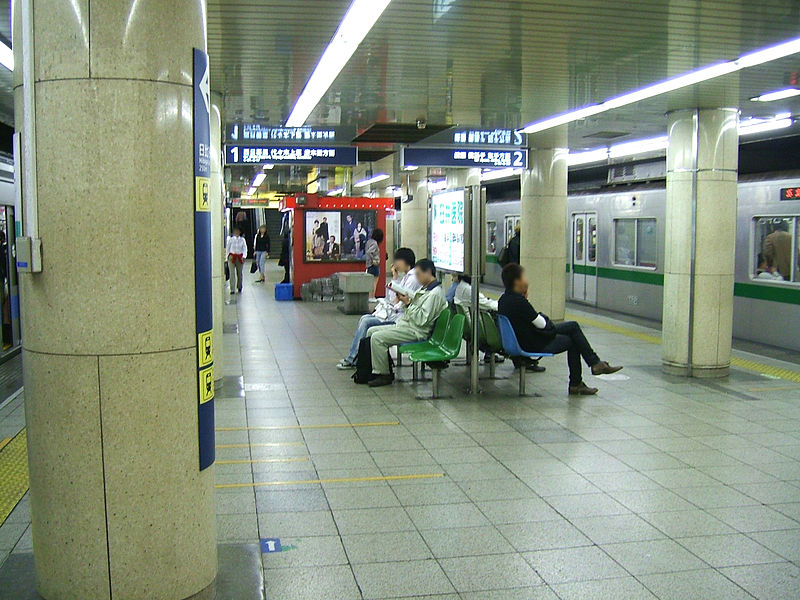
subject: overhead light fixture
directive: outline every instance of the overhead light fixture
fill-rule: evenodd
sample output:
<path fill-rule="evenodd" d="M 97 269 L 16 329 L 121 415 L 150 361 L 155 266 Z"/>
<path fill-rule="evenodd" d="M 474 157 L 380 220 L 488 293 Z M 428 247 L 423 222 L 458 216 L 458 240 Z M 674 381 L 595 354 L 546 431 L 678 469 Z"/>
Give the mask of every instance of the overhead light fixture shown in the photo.
<path fill-rule="evenodd" d="M 13 71 L 14 69 L 14 58 L 12 49 L 7 45 L 0 41 L 0 63 L 8 69 L 8 70 Z"/>
<path fill-rule="evenodd" d="M 355 187 L 364 187 L 387 180 L 391 177 L 390 175 L 385 173 L 381 173 L 362 180 L 357 182 L 352 185 Z"/>
<path fill-rule="evenodd" d="M 391 0 L 354 0 L 344 16 L 337 30 L 321 57 L 296 103 L 286 123 L 286 127 L 298 127 L 302 126 L 343 69 L 389 4 Z"/>
<path fill-rule="evenodd" d="M 739 126 L 739 135 L 743 136 L 767 132 L 787 128 L 793 124 L 792 114 L 787 112 L 777 114 L 773 117 L 769 118 L 751 118 L 740 121 Z"/>
<path fill-rule="evenodd" d="M 263 170 L 270 170 L 274 169 L 275 165 L 276 164 L 271 163 L 267 163 L 263 165 Z"/>
<path fill-rule="evenodd" d="M 264 181 L 267 177 L 266 173 L 261 172 L 257 174 L 256 174 L 252 182 L 252 187 L 257 189 Z"/>
<path fill-rule="evenodd" d="M 417 166 L 412 165 L 408 165 L 403 168 L 404 171 L 415 171 L 419 169 L 419 167 Z"/>
<path fill-rule="evenodd" d="M 437 180 L 428 181 L 427 185 L 429 192 L 444 191 L 447 187 L 447 179 L 441 179 Z"/>
<path fill-rule="evenodd" d="M 578 152 L 570 152 L 567 159 L 568 162 L 568 166 L 574 166 L 604 161 L 608 160 L 608 149 L 606 148 L 597 149 Z"/>
<path fill-rule="evenodd" d="M 253 187 L 250 187 L 247 192 L 246 195 L 246 196 L 251 197 L 256 195 L 257 193 L 257 188 Z"/>
<path fill-rule="evenodd" d="M 481 181 L 490 181 L 519 175 L 523 172 L 521 168 L 512 168 L 497 169 L 492 169 L 482 172 L 480 177 Z"/>
<path fill-rule="evenodd" d="M 343 194 L 344 190 L 344 188 L 338 188 L 331 190 L 326 194 L 329 196 L 339 196 Z"/>
<path fill-rule="evenodd" d="M 639 140 L 612 145 L 609 149 L 608 154 L 610 158 L 616 158 L 665 150 L 668 144 L 668 140 L 667 136 L 660 136 L 658 137 Z"/>
<path fill-rule="evenodd" d="M 531 123 L 522 128 L 522 132 L 531 134 L 547 130 L 614 109 L 622 107 L 666 93 L 684 88 L 747 68 L 762 64 L 800 52 L 800 38 L 796 38 L 783 43 L 743 55 L 736 60 L 710 65 L 607 100 L 597 104 L 587 106 L 565 113 Z"/>
<path fill-rule="evenodd" d="M 800 95 L 800 89 L 792 88 L 787 88 L 779 90 L 762 94 L 762 95 L 750 98 L 750 101 L 757 102 L 768 102 L 780 100 Z"/>

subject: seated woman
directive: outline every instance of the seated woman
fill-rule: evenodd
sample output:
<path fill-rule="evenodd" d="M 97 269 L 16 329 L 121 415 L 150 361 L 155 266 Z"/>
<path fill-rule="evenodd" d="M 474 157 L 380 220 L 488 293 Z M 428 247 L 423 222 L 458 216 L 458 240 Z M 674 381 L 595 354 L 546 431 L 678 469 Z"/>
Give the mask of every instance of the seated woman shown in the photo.
<path fill-rule="evenodd" d="M 359 322 L 347 357 L 338 362 L 337 368 L 343 370 L 355 368 L 356 360 L 360 341 L 365 338 L 370 327 L 395 323 L 402 314 L 405 308 L 403 304 L 397 300 L 396 294 L 387 288 L 386 297 L 387 303 L 378 305 L 373 313 L 362 316 Z M 416 260 L 414 252 L 408 248 L 399 248 L 393 256 L 392 273 L 392 281 L 413 292 L 421 287 L 417 280 L 414 269 Z"/>
<path fill-rule="evenodd" d="M 581 356 L 590 368 L 593 375 L 610 374 L 619 371 L 622 367 L 611 366 L 606 361 L 601 361 L 590 345 L 577 322 L 571 321 L 555 324 L 545 315 L 536 311 L 527 299 L 529 285 L 523 268 L 514 262 L 503 267 L 502 275 L 505 291 L 498 302 L 498 313 L 507 317 L 511 323 L 521 348 L 527 352 L 556 354 L 566 352 L 569 371 L 569 379 L 568 394 L 593 395 L 597 393 L 598 389 L 586 385 L 582 379 Z"/>

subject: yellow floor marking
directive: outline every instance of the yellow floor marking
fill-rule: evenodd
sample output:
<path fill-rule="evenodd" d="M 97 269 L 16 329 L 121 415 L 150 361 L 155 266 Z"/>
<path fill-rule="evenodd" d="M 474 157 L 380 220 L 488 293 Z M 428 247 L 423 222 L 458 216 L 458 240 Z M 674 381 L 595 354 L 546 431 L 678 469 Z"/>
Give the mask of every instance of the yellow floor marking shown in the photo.
<path fill-rule="evenodd" d="M 777 391 L 796 390 L 800 390 L 800 387 L 796 386 L 779 386 L 777 387 L 772 387 L 754 388 L 746 390 L 749 392 L 764 392 Z"/>
<path fill-rule="evenodd" d="M 221 444 L 214 446 L 219 449 L 240 448 L 259 447 L 282 447 L 289 446 L 298 447 L 306 445 L 302 442 L 266 442 L 262 443 L 243 443 Z"/>
<path fill-rule="evenodd" d="M 775 377 L 800 384 L 800 372 L 767 364 L 752 360 L 736 357 L 731 357 L 731 366 Z M 599 320 L 572 314 L 567 314 L 568 318 L 587 325 L 654 344 L 661 344 L 661 336 L 643 333 L 618 325 L 612 324 Z"/>
<path fill-rule="evenodd" d="M 0 450 L 8 444 L 11 440 L 11 438 L 5 438 L 2 440 L 0 440 Z"/>
<path fill-rule="evenodd" d="M 438 478 L 443 477 L 444 473 L 431 473 L 425 474 L 387 476 L 358 477 L 346 478 L 337 478 L 287 481 L 263 482 L 245 483 L 223 484 L 215 485 L 215 488 L 223 489 L 230 488 L 242 488 L 289 485 L 317 484 L 332 483 L 348 483 L 378 481 L 389 481 L 408 480 Z"/>
<path fill-rule="evenodd" d="M 334 424 L 312 425 L 266 426 L 242 427 L 222 427 L 216 428 L 216 431 L 240 431 L 263 430 L 282 430 L 305 429 L 349 428 L 360 427 L 370 427 L 393 426 L 399 425 L 399 422 L 370 422 L 368 423 L 350 423 Z"/>
<path fill-rule="evenodd" d="M 4 522 L 29 488 L 29 479 L 27 455 L 27 442 L 25 429 L 23 429 L 0 450 L 0 525 Z"/>
<path fill-rule="evenodd" d="M 247 459 L 225 460 L 216 460 L 215 463 L 219 465 L 242 464 L 267 463 L 281 463 L 304 462 L 309 461 L 308 457 L 291 457 L 289 458 L 276 458 L 254 459 L 251 460 Z"/>

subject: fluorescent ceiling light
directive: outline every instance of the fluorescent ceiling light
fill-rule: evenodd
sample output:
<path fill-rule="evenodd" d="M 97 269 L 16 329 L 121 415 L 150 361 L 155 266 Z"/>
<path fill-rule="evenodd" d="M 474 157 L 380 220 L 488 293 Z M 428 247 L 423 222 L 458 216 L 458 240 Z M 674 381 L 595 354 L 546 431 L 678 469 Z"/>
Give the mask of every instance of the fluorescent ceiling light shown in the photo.
<path fill-rule="evenodd" d="M 354 0 L 343 18 L 336 32 L 321 57 L 296 103 L 286 123 L 287 127 L 301 127 L 330 87 L 389 4 L 391 0 Z"/>
<path fill-rule="evenodd" d="M 501 169 L 492 169 L 482 172 L 480 177 L 481 181 L 490 181 L 519 175 L 522 173 L 522 169 L 518 168 L 505 168 Z"/>
<path fill-rule="evenodd" d="M 404 171 L 415 171 L 420 167 L 412 165 L 408 165 L 403 168 Z"/>
<path fill-rule="evenodd" d="M 269 163 L 267 163 L 263 165 L 263 170 L 270 170 L 274 169 L 275 165 L 276 164 Z"/>
<path fill-rule="evenodd" d="M 257 188 L 263 183 L 266 178 L 266 173 L 261 172 L 257 174 L 256 174 L 252 182 L 252 187 Z"/>
<path fill-rule="evenodd" d="M 757 102 L 768 102 L 780 100 L 800 95 L 800 89 L 791 88 L 784 89 L 766 93 L 756 97 L 750 98 L 750 101 Z"/>
<path fill-rule="evenodd" d="M 617 158 L 639 154 L 664 150 L 667 148 L 668 142 L 667 136 L 661 136 L 659 137 L 639 140 L 612 145 L 609 149 L 608 153 L 610 158 Z"/>
<path fill-rule="evenodd" d="M 681 89 L 746 68 L 762 64 L 800 52 L 800 37 L 780 44 L 744 55 L 735 60 L 711 65 L 645 87 L 607 100 L 601 103 L 587 106 L 562 114 L 531 123 L 520 130 L 525 133 L 536 133 L 634 103 L 673 91 Z"/>
<path fill-rule="evenodd" d="M 4 43 L 0 41 L 0 63 L 8 69 L 8 70 L 13 71 L 14 69 L 14 58 L 12 49 Z"/>
<path fill-rule="evenodd" d="M 390 178 L 390 174 L 381 173 L 360 181 L 353 184 L 355 188 L 356 187 L 365 187 L 379 182 L 384 181 Z"/>
<path fill-rule="evenodd" d="M 429 192 L 442 191 L 447 188 L 447 179 L 439 179 L 441 180 L 428 181 L 427 185 Z"/>
<path fill-rule="evenodd" d="M 250 187 L 247 192 L 246 195 L 246 196 L 251 197 L 257 194 L 257 188 L 253 187 Z"/>
<path fill-rule="evenodd" d="M 794 123 L 790 113 L 780 113 L 771 118 L 751 118 L 740 121 L 739 126 L 739 135 L 743 136 L 772 131 L 789 127 Z"/>
<path fill-rule="evenodd" d="M 568 166 L 574 166 L 596 162 L 605 161 L 608 159 L 608 149 L 606 148 L 597 149 L 573 153 L 571 151 L 568 156 Z"/>
<path fill-rule="evenodd" d="M 335 188 L 337 189 L 330 190 L 327 195 L 330 196 L 338 196 L 343 194 L 344 190 L 344 188 Z"/>

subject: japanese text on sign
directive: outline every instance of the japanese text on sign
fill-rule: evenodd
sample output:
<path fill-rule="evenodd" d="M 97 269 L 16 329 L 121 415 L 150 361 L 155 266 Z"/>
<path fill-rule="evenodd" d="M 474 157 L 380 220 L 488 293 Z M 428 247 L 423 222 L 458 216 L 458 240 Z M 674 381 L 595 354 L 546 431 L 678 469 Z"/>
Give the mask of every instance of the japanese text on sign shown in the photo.
<path fill-rule="evenodd" d="M 290 146 L 276 147 L 237 146 L 226 146 L 226 158 L 227 164 L 261 164 L 265 163 L 282 164 L 320 164 L 353 165 L 357 164 L 357 151 L 355 147 L 294 147 Z"/>

